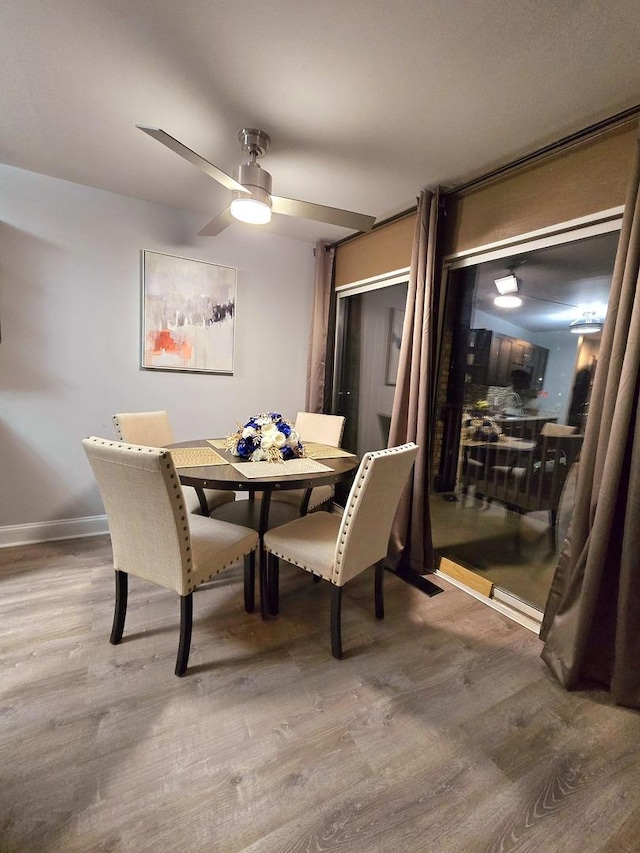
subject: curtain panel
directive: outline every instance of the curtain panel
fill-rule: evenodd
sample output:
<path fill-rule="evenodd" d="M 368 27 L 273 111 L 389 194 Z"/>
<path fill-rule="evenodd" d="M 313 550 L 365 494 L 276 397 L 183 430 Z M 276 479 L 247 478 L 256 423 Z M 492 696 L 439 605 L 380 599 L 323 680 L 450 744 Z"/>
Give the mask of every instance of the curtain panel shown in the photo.
<path fill-rule="evenodd" d="M 335 254 L 335 248 L 326 241 L 318 241 L 315 247 L 315 271 L 311 331 L 309 345 L 307 373 L 306 398 L 305 406 L 307 412 L 322 413 L 324 409 L 327 355 L 327 345 L 331 304 L 333 291 L 332 285 Z"/>
<path fill-rule="evenodd" d="M 614 271 L 578 474 L 575 502 L 569 533 L 564 543 L 545 610 L 541 636 L 545 643 L 542 656 L 561 684 L 569 688 L 593 681 L 608 686 L 616 703 L 640 709 L 640 564 L 640 419 L 638 408 L 640 365 L 640 140 L 637 140 L 631 183 L 628 192 Z"/>
<path fill-rule="evenodd" d="M 431 452 L 437 368 L 438 331 L 441 321 L 439 286 L 436 281 L 436 256 L 440 199 L 440 191 L 423 190 L 419 196 L 412 252 L 407 300 L 389 438 L 389 447 L 411 441 L 418 445 L 419 450 L 411 477 L 401 499 L 395 518 L 389 547 L 388 562 L 393 569 L 407 569 L 421 574 L 435 570 L 429 504 L 431 477 L 430 456 Z"/>

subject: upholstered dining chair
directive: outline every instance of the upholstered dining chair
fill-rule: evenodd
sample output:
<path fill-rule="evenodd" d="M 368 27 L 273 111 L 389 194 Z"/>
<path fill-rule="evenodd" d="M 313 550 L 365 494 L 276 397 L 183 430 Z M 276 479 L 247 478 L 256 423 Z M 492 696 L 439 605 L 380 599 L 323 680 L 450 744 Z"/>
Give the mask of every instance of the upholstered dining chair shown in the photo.
<path fill-rule="evenodd" d="M 120 413 L 113 416 L 113 421 L 119 440 L 134 444 L 153 447 L 164 447 L 175 442 L 174 434 L 166 411 L 148 411 L 146 412 Z M 236 499 L 233 491 L 209 489 L 203 489 L 197 490 L 190 486 L 185 488 L 185 498 L 189 512 L 203 514 L 203 502 L 207 509 L 206 514 L 210 514 L 212 510 L 221 505 Z"/>
<path fill-rule="evenodd" d="M 391 528 L 399 501 L 418 450 L 414 443 L 364 454 L 355 478 L 342 516 L 321 512 L 300 517 L 265 534 L 264 547 L 268 553 L 270 605 L 273 615 L 279 611 L 279 561 L 283 560 L 307 571 L 331 583 L 331 610 L 330 627 L 332 656 L 342 659 L 341 618 L 342 592 L 345 584 L 370 566 L 375 565 L 375 614 L 378 619 L 384 617 L 383 586 L 383 560 L 386 556 Z"/>
<path fill-rule="evenodd" d="M 562 436 L 573 435 L 577 433 L 577 427 L 550 422 L 546 422 L 542 427 L 540 431 L 540 435 L 555 436 Z"/>
<path fill-rule="evenodd" d="M 96 479 L 106 511 L 111 537 L 116 585 L 115 610 L 110 642 L 115 645 L 121 641 L 126 617 L 129 573 L 178 593 L 180 600 L 180 632 L 175 674 L 181 676 L 186 673 L 191 641 L 193 610 L 192 594 L 197 587 L 244 557 L 244 602 L 247 613 L 254 610 L 255 570 L 255 552 L 258 545 L 258 533 L 245 527 L 187 512 L 183 492 L 168 450 L 91 437 L 82 442 Z"/>
<path fill-rule="evenodd" d="M 303 443 L 310 442 L 328 445 L 334 447 L 340 447 L 345 425 L 345 417 L 341 416 L 306 412 L 298 412 L 295 422 L 295 428 Z M 330 485 L 316 487 L 312 489 L 307 508 L 309 511 L 328 503 L 334 495 L 334 487 Z M 271 500 L 291 504 L 301 511 L 304 505 L 306 490 L 286 490 L 274 493 Z"/>
<path fill-rule="evenodd" d="M 508 511 L 523 515 L 533 512 L 548 512 L 549 551 L 557 551 L 557 518 L 564 485 L 572 466 L 578 460 L 584 436 L 576 434 L 576 427 L 549 423 L 543 426 L 534 445 L 508 451 L 505 464 L 495 464 L 495 459 L 487 453 L 483 463 L 467 464 L 464 480 L 465 492 L 473 485 L 475 499 L 501 503 Z M 500 442 L 495 446 L 500 449 Z"/>

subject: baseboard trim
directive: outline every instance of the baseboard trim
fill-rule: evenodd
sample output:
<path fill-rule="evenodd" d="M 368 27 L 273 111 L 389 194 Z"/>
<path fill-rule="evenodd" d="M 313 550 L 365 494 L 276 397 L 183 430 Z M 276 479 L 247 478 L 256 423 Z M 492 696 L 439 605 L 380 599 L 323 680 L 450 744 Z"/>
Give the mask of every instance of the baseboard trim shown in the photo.
<path fill-rule="evenodd" d="M 18 525 L 12 525 L 0 527 L 0 547 L 8 547 L 68 539 L 102 535 L 108 533 L 108 525 L 106 515 L 96 516 Z"/>

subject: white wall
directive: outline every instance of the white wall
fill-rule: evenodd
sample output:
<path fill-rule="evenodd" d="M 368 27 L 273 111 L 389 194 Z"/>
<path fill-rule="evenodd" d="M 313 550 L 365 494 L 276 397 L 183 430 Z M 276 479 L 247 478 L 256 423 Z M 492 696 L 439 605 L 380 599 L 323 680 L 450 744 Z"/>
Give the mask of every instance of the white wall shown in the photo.
<path fill-rule="evenodd" d="M 116 411 L 168 409 L 178 439 L 221 436 L 258 411 L 274 408 L 293 418 L 304 402 L 314 260 L 312 246 L 237 225 L 215 238 L 197 238 L 203 217 L 0 165 L 0 469 L 0 528 L 103 514 L 103 508 L 80 443 L 85 435 L 114 436 L 111 418 Z M 238 275 L 234 376 L 140 371 L 140 249 L 148 249 L 237 267 Z"/>
<path fill-rule="evenodd" d="M 579 337 L 565 330 L 531 334 L 530 339 L 532 343 L 547 348 L 549 352 L 545 374 L 544 390 L 549 396 L 538 399 L 538 411 L 556 415 L 560 423 L 566 423 L 573 387 Z"/>

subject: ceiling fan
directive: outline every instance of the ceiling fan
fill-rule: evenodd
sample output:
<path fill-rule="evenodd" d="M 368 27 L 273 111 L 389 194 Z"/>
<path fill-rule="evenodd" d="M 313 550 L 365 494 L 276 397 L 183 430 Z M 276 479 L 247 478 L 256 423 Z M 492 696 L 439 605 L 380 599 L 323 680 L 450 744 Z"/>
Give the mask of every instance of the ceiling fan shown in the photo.
<path fill-rule="evenodd" d="M 323 205 L 272 195 L 272 176 L 257 163 L 258 158 L 264 155 L 270 146 L 270 137 L 263 131 L 251 128 L 243 128 L 237 135 L 243 152 L 248 155 L 248 161 L 235 169 L 232 177 L 193 151 L 163 130 L 158 128 L 136 125 L 140 129 L 209 175 L 232 192 L 231 204 L 199 232 L 199 236 L 216 236 L 236 219 L 253 224 L 264 224 L 270 221 L 272 212 L 283 215 L 308 219 L 362 231 L 370 231 L 375 221 L 375 217 Z"/>

